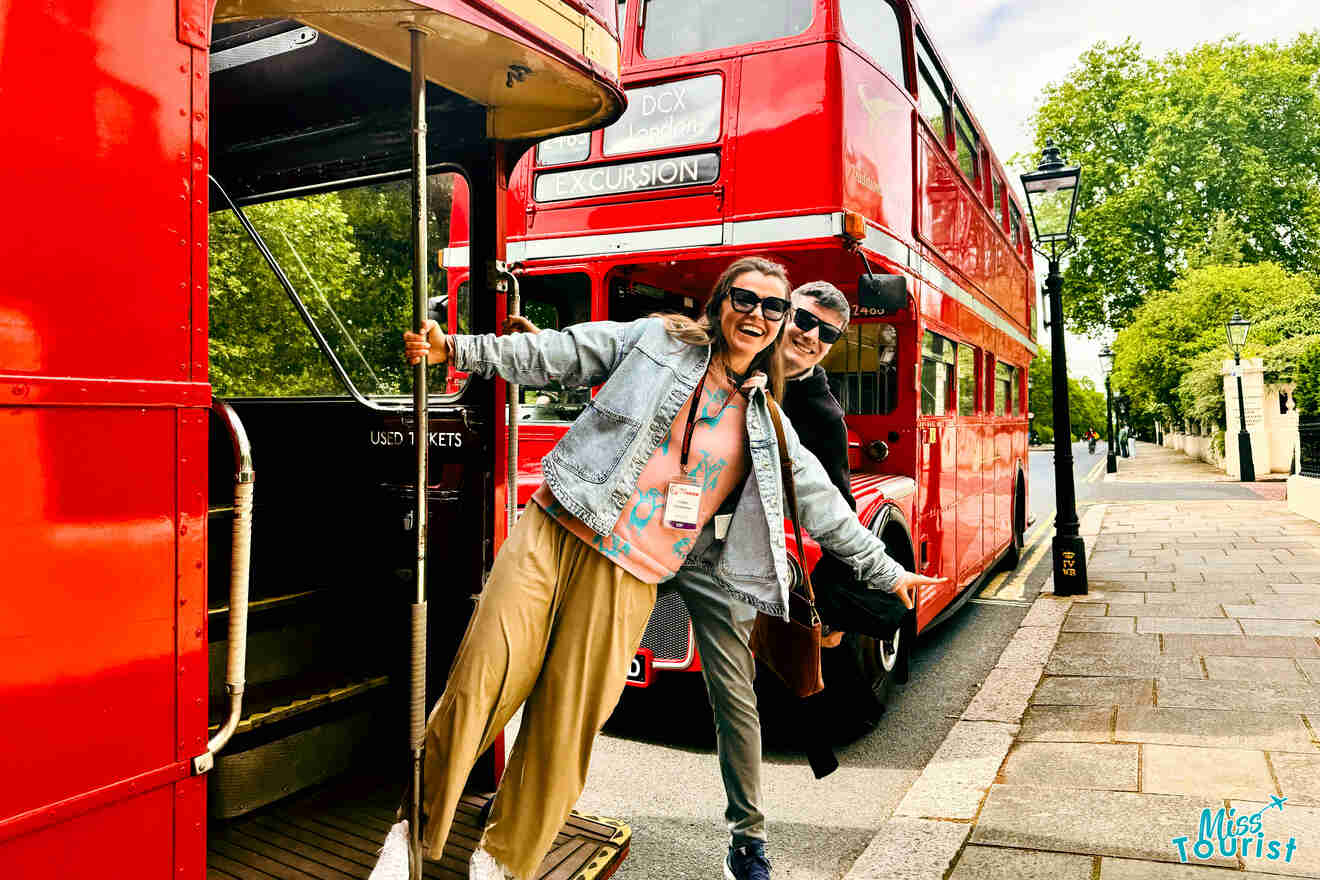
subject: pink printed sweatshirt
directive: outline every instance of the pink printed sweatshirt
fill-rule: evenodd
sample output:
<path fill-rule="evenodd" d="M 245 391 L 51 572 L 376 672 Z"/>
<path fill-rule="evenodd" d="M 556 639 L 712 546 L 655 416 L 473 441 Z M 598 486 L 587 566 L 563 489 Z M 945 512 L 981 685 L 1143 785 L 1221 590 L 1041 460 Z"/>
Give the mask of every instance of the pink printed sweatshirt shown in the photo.
<path fill-rule="evenodd" d="M 677 573 L 698 535 L 734 489 L 741 484 L 748 471 L 745 399 L 717 369 L 707 372 L 689 453 L 687 473 L 703 484 L 697 530 L 681 531 L 665 527 L 663 514 L 669 482 L 679 475 L 682 442 L 692 397 L 680 409 L 665 440 L 654 450 L 609 537 L 598 535 L 561 506 L 543 482 L 531 499 L 564 527 L 644 583 L 660 583 Z M 758 373 L 744 385 L 763 384 L 766 378 Z"/>

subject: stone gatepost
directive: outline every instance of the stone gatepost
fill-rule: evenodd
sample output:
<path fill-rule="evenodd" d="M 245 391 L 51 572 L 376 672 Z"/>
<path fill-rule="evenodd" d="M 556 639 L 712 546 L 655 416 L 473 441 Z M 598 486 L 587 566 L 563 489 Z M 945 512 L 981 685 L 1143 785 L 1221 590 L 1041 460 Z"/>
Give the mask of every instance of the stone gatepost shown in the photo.
<path fill-rule="evenodd" d="M 1271 472 L 1270 449 L 1265 420 L 1265 390 L 1263 362 L 1260 358 L 1242 359 L 1240 366 L 1247 428 L 1251 443 L 1253 468 L 1257 476 Z M 1238 434 L 1240 430 L 1237 375 L 1233 360 L 1224 360 L 1222 369 L 1226 414 L 1224 466 L 1229 477 L 1240 478 L 1238 447 Z"/>

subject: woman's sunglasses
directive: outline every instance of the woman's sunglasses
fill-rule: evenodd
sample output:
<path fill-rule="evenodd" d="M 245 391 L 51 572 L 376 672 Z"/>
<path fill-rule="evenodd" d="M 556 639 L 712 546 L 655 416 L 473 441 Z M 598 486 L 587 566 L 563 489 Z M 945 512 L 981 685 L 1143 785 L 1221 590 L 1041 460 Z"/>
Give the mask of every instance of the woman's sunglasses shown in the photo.
<path fill-rule="evenodd" d="M 753 313 L 759 303 L 764 318 L 768 321 L 781 321 L 791 306 L 789 301 L 781 297 L 768 296 L 763 298 L 751 291 L 737 287 L 731 287 L 729 291 L 729 297 L 732 308 L 737 312 L 745 314 Z"/>
<path fill-rule="evenodd" d="M 818 337 L 821 342 L 827 345 L 831 345 L 841 337 L 843 331 L 823 321 L 815 315 L 799 307 L 794 313 L 794 324 L 804 333 L 809 333 L 812 329 L 819 328 Z"/>

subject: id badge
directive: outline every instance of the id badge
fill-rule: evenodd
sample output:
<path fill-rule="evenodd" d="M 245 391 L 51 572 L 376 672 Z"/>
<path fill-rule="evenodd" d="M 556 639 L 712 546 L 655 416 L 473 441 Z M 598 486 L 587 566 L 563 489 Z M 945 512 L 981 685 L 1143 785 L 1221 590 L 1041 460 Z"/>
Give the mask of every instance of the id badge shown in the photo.
<path fill-rule="evenodd" d="M 668 485 L 663 522 L 667 528 L 684 531 L 695 531 L 698 527 L 700 506 L 703 489 L 702 483 L 692 477 L 680 476 L 670 481 Z"/>

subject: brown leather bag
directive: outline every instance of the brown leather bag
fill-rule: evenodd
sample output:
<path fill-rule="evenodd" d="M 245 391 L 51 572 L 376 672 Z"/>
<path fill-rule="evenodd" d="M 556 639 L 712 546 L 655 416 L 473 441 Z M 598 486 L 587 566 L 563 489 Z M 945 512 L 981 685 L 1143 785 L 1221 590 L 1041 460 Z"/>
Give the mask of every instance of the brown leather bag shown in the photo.
<path fill-rule="evenodd" d="M 771 398 L 769 410 L 777 437 L 785 498 L 794 530 L 803 577 L 801 589 L 789 593 L 789 620 L 758 612 L 750 639 L 751 650 L 761 662 L 773 671 L 797 697 L 804 698 L 824 689 L 821 665 L 821 625 L 809 572 L 806 567 L 797 508 L 797 501 L 792 465 L 789 459 L 778 405 Z"/>

